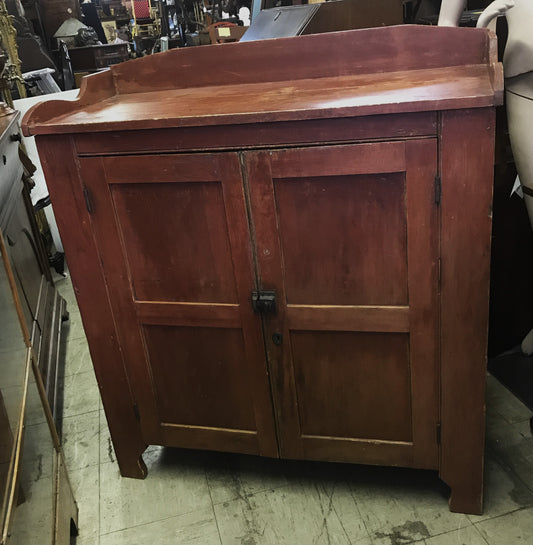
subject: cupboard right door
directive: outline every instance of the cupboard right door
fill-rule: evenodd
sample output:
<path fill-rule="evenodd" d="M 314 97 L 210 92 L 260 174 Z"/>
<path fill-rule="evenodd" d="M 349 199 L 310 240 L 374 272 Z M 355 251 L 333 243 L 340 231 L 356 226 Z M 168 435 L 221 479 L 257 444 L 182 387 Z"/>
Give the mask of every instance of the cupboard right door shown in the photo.
<path fill-rule="evenodd" d="M 437 371 L 438 289 L 437 207 L 435 195 L 437 168 L 437 143 L 435 139 L 287 149 L 246 153 L 246 182 L 250 196 L 259 285 L 262 290 L 276 291 L 276 312 L 262 315 L 281 455 L 285 457 L 438 468 L 438 394 Z"/>

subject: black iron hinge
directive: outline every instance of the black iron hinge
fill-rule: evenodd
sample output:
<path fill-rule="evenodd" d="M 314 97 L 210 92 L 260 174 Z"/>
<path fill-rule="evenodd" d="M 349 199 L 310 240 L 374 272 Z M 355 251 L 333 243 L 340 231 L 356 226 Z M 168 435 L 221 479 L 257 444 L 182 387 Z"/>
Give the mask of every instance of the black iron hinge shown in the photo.
<path fill-rule="evenodd" d="M 434 182 L 435 188 L 435 204 L 440 204 L 441 200 L 442 186 L 441 179 L 440 175 L 436 174 Z"/>
<path fill-rule="evenodd" d="M 89 214 L 93 214 L 94 209 L 91 200 L 89 189 L 86 187 L 83 188 L 83 193 L 87 210 Z"/>
<path fill-rule="evenodd" d="M 436 429 L 436 436 L 437 444 L 440 445 L 441 443 L 441 423 L 438 423 Z"/>

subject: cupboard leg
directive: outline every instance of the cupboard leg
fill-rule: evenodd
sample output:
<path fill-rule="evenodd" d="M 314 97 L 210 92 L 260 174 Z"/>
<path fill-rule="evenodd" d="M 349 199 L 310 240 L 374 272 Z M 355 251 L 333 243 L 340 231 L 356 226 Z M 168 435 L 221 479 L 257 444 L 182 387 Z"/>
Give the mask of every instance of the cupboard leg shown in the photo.
<path fill-rule="evenodd" d="M 116 448 L 115 451 L 121 474 L 124 477 L 139 479 L 144 479 L 147 475 L 147 468 L 142 457 L 145 447 L 140 452 L 138 451 L 134 452 L 130 451 L 119 453 Z"/>
<path fill-rule="evenodd" d="M 449 507 L 452 512 L 462 513 L 476 515 L 481 515 L 483 510 L 483 504 L 482 483 L 480 483 L 478 487 L 456 486 L 452 486 L 449 501 Z"/>

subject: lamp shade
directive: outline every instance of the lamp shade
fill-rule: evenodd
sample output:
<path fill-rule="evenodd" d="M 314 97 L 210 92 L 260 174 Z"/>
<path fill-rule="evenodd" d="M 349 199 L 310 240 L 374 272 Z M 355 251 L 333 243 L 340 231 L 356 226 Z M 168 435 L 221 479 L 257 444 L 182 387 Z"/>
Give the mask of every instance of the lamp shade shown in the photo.
<path fill-rule="evenodd" d="M 60 39 L 62 38 L 76 36 L 80 28 L 88 28 L 81 22 L 75 18 L 72 17 L 65 20 L 54 34 L 53 37 Z"/>

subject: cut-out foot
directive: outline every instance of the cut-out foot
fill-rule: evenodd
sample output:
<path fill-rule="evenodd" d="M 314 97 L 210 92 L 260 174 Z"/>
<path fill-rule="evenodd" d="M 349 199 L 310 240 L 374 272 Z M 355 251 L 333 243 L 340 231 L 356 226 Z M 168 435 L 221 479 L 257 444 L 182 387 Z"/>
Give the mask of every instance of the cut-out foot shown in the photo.
<path fill-rule="evenodd" d="M 476 515 L 481 515 L 483 510 L 483 499 L 481 491 L 476 492 L 476 491 L 461 489 L 457 487 L 452 487 L 449 500 L 449 507 L 452 512 Z"/>
<path fill-rule="evenodd" d="M 117 460 L 119 464 L 120 472 L 123 477 L 138 479 L 142 479 L 146 478 L 147 474 L 147 468 L 142 457 L 142 453 L 136 458 L 129 456 L 127 458 L 122 456 L 120 458 L 117 454 Z"/>

